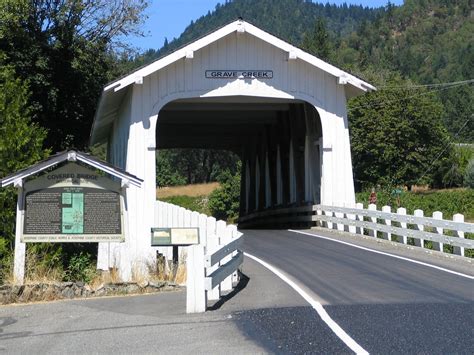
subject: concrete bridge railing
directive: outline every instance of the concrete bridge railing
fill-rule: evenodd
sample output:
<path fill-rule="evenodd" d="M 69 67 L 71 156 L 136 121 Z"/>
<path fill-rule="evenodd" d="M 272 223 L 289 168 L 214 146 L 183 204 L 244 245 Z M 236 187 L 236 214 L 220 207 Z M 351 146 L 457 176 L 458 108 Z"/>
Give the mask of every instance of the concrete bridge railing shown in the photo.
<path fill-rule="evenodd" d="M 455 214 L 452 221 L 443 219 L 442 212 L 437 211 L 433 213 L 432 217 L 425 217 L 423 210 L 415 210 L 413 215 L 407 215 L 405 208 L 398 208 L 395 212 L 391 212 L 391 206 L 384 206 L 378 211 L 376 205 L 370 204 L 366 210 L 359 202 L 354 208 L 318 205 L 278 209 L 259 212 L 239 219 L 239 226 L 254 227 L 302 224 L 306 226 L 316 226 L 363 235 L 381 238 L 406 244 L 411 244 L 422 248 L 427 247 L 426 242 L 431 242 L 432 249 L 443 252 L 466 256 L 465 249 L 474 249 L 474 239 L 465 239 L 466 233 L 474 233 L 474 223 L 464 223 L 463 214 Z M 445 249 L 445 245 L 452 246 Z"/>
<path fill-rule="evenodd" d="M 243 253 L 239 250 L 242 240 L 242 233 L 238 232 L 236 225 L 228 225 L 223 221 L 186 209 L 182 207 L 156 200 L 155 209 L 155 225 L 160 228 L 169 228 L 184 227 L 199 228 L 199 234 L 200 244 L 185 247 L 187 278 L 186 284 L 187 290 L 187 303 L 186 308 L 188 313 L 204 312 L 206 310 L 207 300 L 219 300 L 222 293 L 231 291 L 238 280 L 237 270 L 243 261 Z M 158 247 L 166 254 L 171 254 L 171 247 Z"/>

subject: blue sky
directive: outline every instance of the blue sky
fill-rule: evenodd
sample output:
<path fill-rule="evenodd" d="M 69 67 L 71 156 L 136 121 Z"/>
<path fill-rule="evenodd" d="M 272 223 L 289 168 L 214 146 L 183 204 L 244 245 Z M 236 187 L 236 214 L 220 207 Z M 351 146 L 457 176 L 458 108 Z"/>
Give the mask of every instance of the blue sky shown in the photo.
<path fill-rule="evenodd" d="M 144 49 L 153 48 L 157 49 L 161 47 L 164 41 L 165 37 L 169 40 L 179 36 L 190 23 L 192 19 L 195 20 L 213 10 L 217 3 L 222 3 L 225 1 L 213 0 L 150 0 L 150 5 L 146 12 L 149 17 L 144 26 L 143 29 L 147 36 L 143 38 L 130 38 L 129 43 L 133 46 L 143 50 Z M 385 6 L 389 0 L 322 0 L 317 2 L 341 4 L 345 2 L 348 4 L 360 4 L 364 6 L 375 7 Z M 402 4 L 404 0 L 390 0 L 393 4 L 398 5 Z"/>

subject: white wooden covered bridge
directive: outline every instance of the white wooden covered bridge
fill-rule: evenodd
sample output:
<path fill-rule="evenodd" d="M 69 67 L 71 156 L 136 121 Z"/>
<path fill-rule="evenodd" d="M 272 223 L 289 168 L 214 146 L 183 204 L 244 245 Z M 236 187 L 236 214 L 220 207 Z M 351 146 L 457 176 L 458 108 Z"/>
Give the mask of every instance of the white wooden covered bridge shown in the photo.
<path fill-rule="evenodd" d="M 278 206 L 298 206 L 305 204 L 341 205 L 354 203 L 354 193 L 346 103 L 352 97 L 374 90 L 373 86 L 277 38 L 245 21 L 238 20 L 106 86 L 101 97 L 91 132 L 91 143 L 108 142 L 108 161 L 144 180 L 142 188 L 132 186 L 127 190 L 128 230 L 126 243 L 99 246 L 99 259 L 112 259 L 119 264 L 125 280 L 134 261 L 145 258 L 155 252 L 150 246 L 150 227 L 157 227 L 154 219 L 156 179 L 155 149 L 168 148 L 207 148 L 232 150 L 242 158 L 241 216 Z"/>

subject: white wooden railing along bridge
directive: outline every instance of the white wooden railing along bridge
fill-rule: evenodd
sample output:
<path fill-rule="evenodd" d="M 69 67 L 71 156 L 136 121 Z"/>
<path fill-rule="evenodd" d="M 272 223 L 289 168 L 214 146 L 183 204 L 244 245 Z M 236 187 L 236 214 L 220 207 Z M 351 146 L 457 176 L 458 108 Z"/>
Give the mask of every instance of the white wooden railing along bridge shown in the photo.
<path fill-rule="evenodd" d="M 217 300 L 221 297 L 221 293 L 230 292 L 238 281 L 238 275 L 237 271 L 243 260 L 243 253 L 239 249 L 242 242 L 242 233 L 238 232 L 236 225 L 228 225 L 223 221 L 194 212 L 178 206 L 160 201 L 156 201 L 155 210 L 155 222 L 159 228 L 169 228 L 182 227 L 199 228 L 200 244 L 185 247 L 187 254 L 186 266 L 187 274 L 187 294 L 186 309 L 188 313 L 205 312 L 208 300 Z"/>
<path fill-rule="evenodd" d="M 433 212 L 432 217 L 425 217 L 422 210 L 416 209 L 413 215 L 407 215 L 405 208 L 398 208 L 394 214 L 389 206 L 384 206 L 378 211 L 376 205 L 370 204 L 367 209 L 363 209 L 363 204 L 358 203 L 353 207 L 342 207 L 317 205 L 270 210 L 259 212 L 240 218 L 238 222 L 250 226 L 287 224 L 301 222 L 309 225 L 375 237 L 379 237 L 388 240 L 416 246 L 423 248 L 427 247 L 426 241 L 431 241 L 431 248 L 441 252 L 466 256 L 466 249 L 474 249 L 474 239 L 465 239 L 466 233 L 474 233 L 474 223 L 464 223 L 464 214 L 455 214 L 452 221 L 443 219 L 443 214 L 439 211 Z M 444 248 L 444 245 L 449 245 L 453 248 Z"/>

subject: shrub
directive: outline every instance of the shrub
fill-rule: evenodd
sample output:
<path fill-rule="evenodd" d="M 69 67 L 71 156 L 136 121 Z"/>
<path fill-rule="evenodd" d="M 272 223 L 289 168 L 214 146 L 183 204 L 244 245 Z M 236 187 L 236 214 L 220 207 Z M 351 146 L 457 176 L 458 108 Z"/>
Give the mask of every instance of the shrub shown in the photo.
<path fill-rule="evenodd" d="M 232 222 L 238 217 L 239 211 L 240 187 L 240 167 L 235 175 L 231 175 L 230 172 L 223 173 L 220 178 L 221 187 L 212 192 L 209 198 L 209 208 L 213 216 L 217 219 L 226 220 Z"/>
<path fill-rule="evenodd" d="M 464 177 L 464 185 L 469 188 L 472 189 L 474 189 L 474 159 L 471 159 L 467 165 Z"/>
<path fill-rule="evenodd" d="M 89 253 L 81 252 L 78 254 L 72 255 L 69 261 L 68 267 L 65 273 L 65 280 L 70 281 L 81 281 L 87 283 L 89 283 L 97 274 L 95 263 L 92 259 L 92 257 Z"/>

